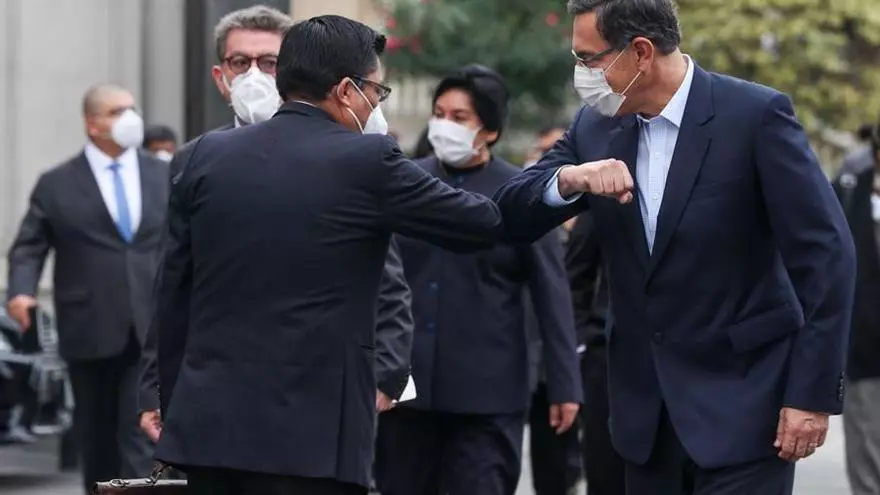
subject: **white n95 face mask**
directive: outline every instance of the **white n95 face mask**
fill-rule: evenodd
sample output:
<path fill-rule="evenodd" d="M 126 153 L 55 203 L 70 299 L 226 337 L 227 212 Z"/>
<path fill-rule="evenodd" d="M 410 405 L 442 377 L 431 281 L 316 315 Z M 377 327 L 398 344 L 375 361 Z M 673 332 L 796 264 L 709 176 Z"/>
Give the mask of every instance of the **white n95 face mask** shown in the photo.
<path fill-rule="evenodd" d="M 281 99 L 277 89 L 274 77 L 263 72 L 253 66 L 248 72 L 235 77 L 230 85 L 226 83 L 230 91 L 230 98 L 233 109 L 237 117 L 245 123 L 252 124 L 269 120 L 277 111 L 281 104 Z"/>
<path fill-rule="evenodd" d="M 144 122 L 140 115 L 130 108 L 121 114 L 112 125 L 110 131 L 110 135 L 114 142 L 124 149 L 142 146 L 144 133 Z"/>
<path fill-rule="evenodd" d="M 433 118 L 429 121 L 428 134 L 428 139 L 434 149 L 434 153 L 441 162 L 453 167 L 462 168 L 466 166 L 472 158 L 478 154 L 478 150 L 474 148 L 474 141 L 479 131 L 446 119 Z"/>
<path fill-rule="evenodd" d="M 162 149 L 155 152 L 154 156 L 158 159 L 165 162 L 169 162 L 173 159 L 173 154 L 166 150 Z"/>
<path fill-rule="evenodd" d="M 352 116 L 363 134 L 374 134 L 387 135 L 389 128 L 388 124 L 380 105 L 378 104 L 374 107 L 356 83 L 352 82 L 353 87 L 354 87 L 371 108 L 371 112 L 366 123 L 362 125 L 357 117 L 351 108 L 346 108 Z"/>
<path fill-rule="evenodd" d="M 625 94 L 640 76 L 641 72 L 637 73 L 626 88 L 620 93 L 615 93 L 608 83 L 605 73 L 613 67 L 624 52 L 621 52 L 609 65 L 607 69 L 591 68 L 581 65 L 576 65 L 574 71 L 574 87 L 585 104 L 593 108 L 602 115 L 609 117 L 615 117 L 626 98 Z"/>

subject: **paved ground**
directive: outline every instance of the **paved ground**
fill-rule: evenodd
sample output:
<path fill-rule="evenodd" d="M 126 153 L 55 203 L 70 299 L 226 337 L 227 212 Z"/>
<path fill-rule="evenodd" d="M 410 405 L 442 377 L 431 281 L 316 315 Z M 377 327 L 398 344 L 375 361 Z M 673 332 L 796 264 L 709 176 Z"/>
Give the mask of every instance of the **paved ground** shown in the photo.
<path fill-rule="evenodd" d="M 826 446 L 812 458 L 798 464 L 795 495 L 850 495 L 844 472 L 842 427 L 839 418 L 833 418 L 831 429 Z M 70 475 L 8 475 L 0 474 L 0 492 L 4 495 L 82 495 L 77 477 Z M 31 450 L 25 459 L 13 462 L 0 450 L 0 473 L 35 471 L 51 466 L 52 457 L 48 454 L 54 446 L 43 446 Z M 525 462 L 523 476 L 517 495 L 531 495 L 531 479 L 528 470 L 528 462 Z"/>

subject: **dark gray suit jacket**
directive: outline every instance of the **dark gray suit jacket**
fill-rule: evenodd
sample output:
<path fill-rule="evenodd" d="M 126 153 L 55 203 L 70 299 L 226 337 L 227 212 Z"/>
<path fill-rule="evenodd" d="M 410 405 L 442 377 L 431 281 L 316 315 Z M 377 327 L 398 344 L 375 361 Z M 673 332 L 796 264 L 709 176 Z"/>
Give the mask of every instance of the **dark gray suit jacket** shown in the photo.
<path fill-rule="evenodd" d="M 168 168 L 166 164 L 144 153 L 138 153 L 142 193 L 142 219 L 131 245 L 122 239 L 102 198 L 99 187 L 83 152 L 68 161 L 44 173 L 39 179 L 31 195 L 29 208 L 8 254 L 9 263 L 8 296 L 35 295 L 45 260 L 50 251 L 55 251 L 54 300 L 57 315 L 60 353 L 66 360 L 85 360 L 111 357 L 124 352 L 133 331 L 140 342 L 144 340 L 148 324 L 152 285 L 159 258 L 160 238 L 166 211 L 169 185 L 167 180 Z"/>
<path fill-rule="evenodd" d="M 410 355 L 412 346 L 414 324 L 411 309 L 411 292 L 404 276 L 402 263 L 396 243 L 392 240 L 387 257 L 381 283 L 376 322 L 376 357 L 375 370 L 378 389 L 393 399 L 399 398 L 410 374 Z M 141 375 L 139 393 L 139 410 L 144 411 L 159 409 L 159 380 L 156 361 L 156 353 L 158 344 L 157 333 L 151 330 L 147 335 L 141 359 Z M 195 142 L 191 141 L 181 148 L 170 166 L 170 177 L 178 177 L 182 163 L 186 162 Z M 230 130 L 234 128 L 233 123 L 210 132 Z"/>

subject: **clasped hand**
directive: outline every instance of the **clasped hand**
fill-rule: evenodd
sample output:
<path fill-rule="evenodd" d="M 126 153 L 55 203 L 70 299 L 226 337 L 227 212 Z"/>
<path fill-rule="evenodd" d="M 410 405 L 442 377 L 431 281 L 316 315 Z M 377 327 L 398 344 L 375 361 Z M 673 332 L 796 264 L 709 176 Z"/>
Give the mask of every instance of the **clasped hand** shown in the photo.
<path fill-rule="evenodd" d="M 559 192 L 562 197 L 567 198 L 579 193 L 585 193 L 613 198 L 622 204 L 630 203 L 633 199 L 634 182 L 629 170 L 624 162 L 614 159 L 608 159 L 563 167 L 557 176 Z"/>

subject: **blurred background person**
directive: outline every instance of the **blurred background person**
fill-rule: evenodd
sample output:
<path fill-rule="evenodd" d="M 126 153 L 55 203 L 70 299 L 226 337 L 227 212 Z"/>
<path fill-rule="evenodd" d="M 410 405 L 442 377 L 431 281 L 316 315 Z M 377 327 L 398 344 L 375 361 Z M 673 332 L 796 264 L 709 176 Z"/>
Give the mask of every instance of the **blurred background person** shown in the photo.
<path fill-rule="evenodd" d="M 536 495 L 565 494 L 574 489 L 582 476 L 582 463 L 578 428 L 573 428 L 558 435 L 550 425 L 548 419 L 548 402 L 546 376 L 542 356 L 542 346 L 538 324 L 533 311 L 528 310 L 526 324 L 532 339 L 531 357 L 532 362 L 534 387 L 529 412 L 528 422 L 530 429 L 529 442 L 533 484 Z M 563 136 L 567 128 L 565 125 L 555 124 L 543 128 L 538 132 L 526 158 L 525 168 L 536 162 L 545 153 Z M 576 219 L 570 219 L 558 231 L 564 247 L 567 245 L 570 228 Z M 526 292 L 527 307 L 531 307 L 530 297 Z M 578 346 L 579 355 L 584 351 Z"/>
<path fill-rule="evenodd" d="M 43 174 L 32 192 L 29 208 L 9 252 L 8 313 L 24 328 L 30 327 L 29 309 L 35 306 L 37 287 L 47 255 L 54 251 L 54 302 L 57 316 L 60 355 L 68 362 L 75 401 L 75 429 L 82 455 L 83 477 L 87 494 L 94 482 L 121 477 L 146 477 L 152 469 L 152 446 L 137 424 L 137 382 L 138 360 L 146 329 L 153 280 L 158 261 L 160 233 L 165 216 L 168 188 L 167 165 L 139 149 L 143 140 L 143 121 L 135 110 L 135 98 L 125 89 L 112 85 L 100 85 L 89 89 L 83 100 L 84 125 L 88 139 L 82 152 Z"/>
<path fill-rule="evenodd" d="M 178 145 L 178 140 L 175 132 L 169 127 L 165 125 L 154 125 L 148 127 L 144 133 L 144 141 L 142 147 L 149 153 L 155 157 L 165 162 L 170 162 L 172 157 L 176 150 Z"/>
<path fill-rule="evenodd" d="M 624 462 L 612 445 L 609 427 L 609 408 L 607 370 L 607 344 L 605 332 L 610 302 L 609 290 L 600 248 L 600 241 L 591 212 L 584 212 L 573 219 L 568 237 L 566 260 L 572 296 L 581 362 L 582 381 L 584 393 L 584 402 L 579 414 L 581 439 L 581 457 L 586 478 L 588 495 L 625 495 L 624 471 Z"/>
<path fill-rule="evenodd" d="M 852 327 L 843 420 L 846 445 L 846 462 L 848 475 L 853 495 L 875 495 L 880 493 L 880 358 L 880 264 L 880 123 L 871 132 L 870 146 L 872 162 L 870 167 L 859 172 L 846 172 L 835 182 L 835 188 L 842 202 L 855 243 L 857 259 L 856 291 Z"/>
<path fill-rule="evenodd" d="M 840 168 L 837 173 L 837 179 L 846 174 L 852 174 L 856 175 L 873 168 L 875 163 L 874 149 L 872 143 L 872 137 L 875 126 L 871 124 L 865 124 L 860 126 L 856 135 L 859 143 L 858 147 L 845 156 Z"/>
<path fill-rule="evenodd" d="M 498 246 L 488 251 L 465 255 L 452 253 L 412 238 L 398 237 L 405 273 L 413 293 L 413 312 L 416 324 L 412 358 L 413 376 L 419 396 L 380 416 L 376 452 L 376 480 L 382 495 L 416 495 L 434 493 L 496 495 L 513 495 L 520 475 L 522 439 L 529 396 L 528 338 L 524 324 L 523 290 L 530 290 L 544 347 L 549 404 L 548 421 L 559 434 L 571 429 L 582 397 L 575 345 L 572 309 L 559 237 L 552 233 L 529 247 Z M 443 78 L 435 90 L 428 136 L 436 156 L 419 160 L 417 164 L 428 173 L 451 186 L 489 196 L 504 182 L 520 170 L 490 152 L 499 139 L 508 113 L 508 91 L 501 75 L 483 66 L 470 64 Z"/>
<path fill-rule="evenodd" d="M 420 159 L 429 157 L 433 155 L 433 147 L 428 137 L 428 127 L 427 127 L 420 133 L 415 147 L 412 153 L 412 159 Z"/>

